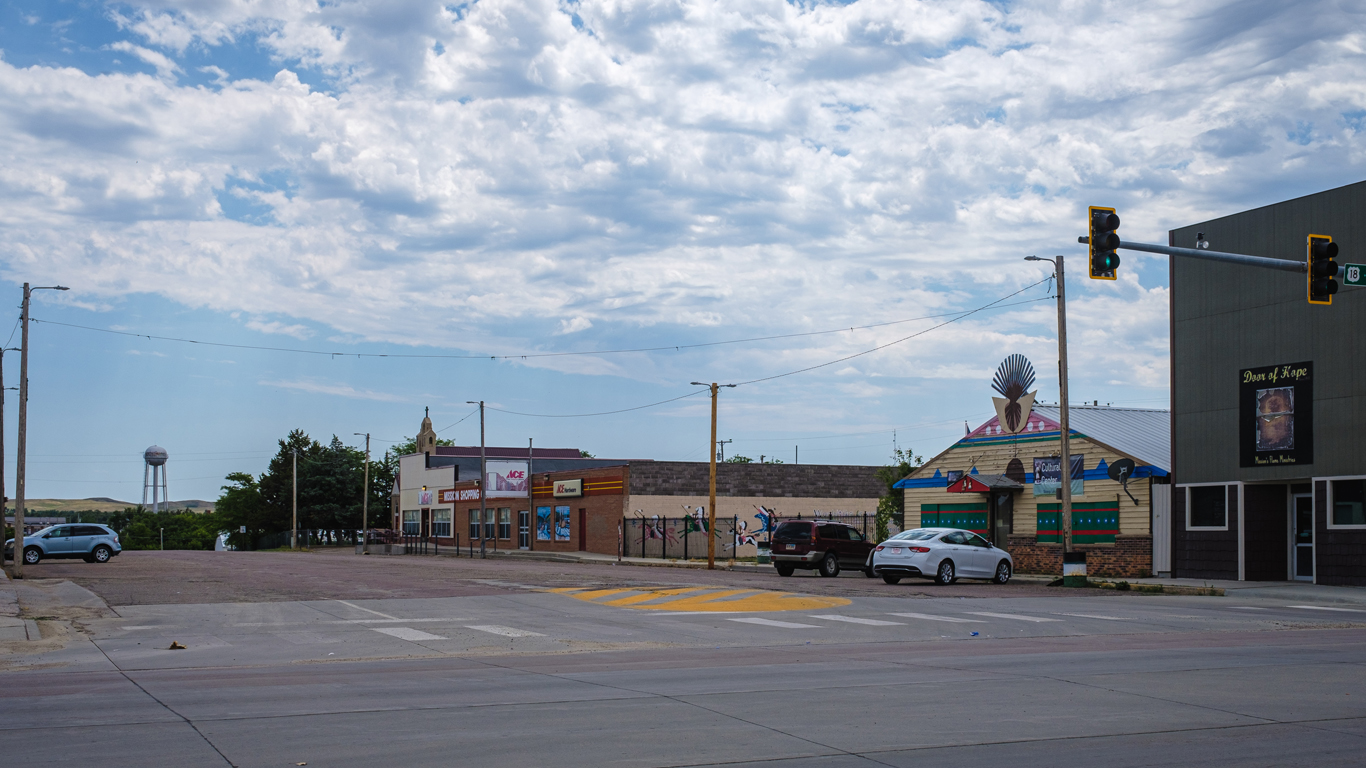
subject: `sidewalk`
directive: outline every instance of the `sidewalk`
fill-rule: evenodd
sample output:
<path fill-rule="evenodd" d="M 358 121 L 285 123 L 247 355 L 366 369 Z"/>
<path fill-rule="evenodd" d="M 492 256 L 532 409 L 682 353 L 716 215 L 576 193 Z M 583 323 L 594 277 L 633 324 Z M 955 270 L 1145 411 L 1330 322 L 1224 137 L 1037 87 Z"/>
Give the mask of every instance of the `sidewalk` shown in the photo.
<path fill-rule="evenodd" d="M 20 618 L 20 608 L 15 585 L 7 573 L 0 571 L 0 642 L 35 640 L 41 638 L 35 621 Z"/>
<path fill-rule="evenodd" d="M 1290 601 L 1336 602 L 1355 605 L 1366 605 L 1366 587 L 1317 585 L 1307 582 L 1214 580 L 1179 578 L 1130 579 L 1129 584 L 1149 584 L 1195 588 L 1210 587 L 1223 590 L 1226 597 L 1261 598 Z"/>

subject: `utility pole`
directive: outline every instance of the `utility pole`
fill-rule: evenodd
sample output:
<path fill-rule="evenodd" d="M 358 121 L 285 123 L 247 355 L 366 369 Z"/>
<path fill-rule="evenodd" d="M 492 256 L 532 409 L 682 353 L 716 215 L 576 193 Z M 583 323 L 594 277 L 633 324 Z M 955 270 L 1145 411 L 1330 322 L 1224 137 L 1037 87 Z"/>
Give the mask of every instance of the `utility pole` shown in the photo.
<path fill-rule="evenodd" d="M 717 441 L 718 459 L 723 462 L 725 461 L 724 450 L 725 445 L 733 442 L 732 438 L 724 440 Z"/>
<path fill-rule="evenodd" d="M 530 551 L 534 548 L 533 544 L 534 536 L 533 530 L 535 521 L 534 496 L 534 438 L 529 438 L 527 482 L 528 488 L 528 501 L 526 543 L 526 549 Z M 518 519 L 518 535 L 520 544 L 522 521 Z"/>
<path fill-rule="evenodd" d="M 1056 255 L 1053 260 L 1035 256 L 1025 257 L 1030 261 L 1051 261 L 1055 266 L 1055 275 L 1057 282 L 1059 363 L 1060 451 L 1060 522 L 1065 579 L 1069 557 L 1072 553 L 1072 504 L 1070 462 L 1070 429 L 1068 387 L 1068 365 L 1066 327 L 1064 260 L 1063 255 Z M 1081 576 L 1085 580 L 1084 560 Z"/>
<path fill-rule="evenodd" d="M 361 550 L 362 554 L 368 554 L 366 547 L 367 543 L 368 521 L 368 482 L 370 463 L 370 433 L 364 433 L 366 440 L 364 477 L 363 488 L 363 520 L 361 537 Z M 353 433 L 360 436 L 363 433 Z"/>
<path fill-rule="evenodd" d="M 480 448 L 481 470 L 479 482 L 480 504 L 480 519 L 479 523 L 480 539 L 480 551 L 481 559 L 486 559 L 486 550 L 487 518 L 485 488 L 487 476 L 485 434 L 484 401 L 477 401 L 480 412 Z M 467 404 L 475 404 L 476 401 L 467 401 Z"/>
<path fill-rule="evenodd" d="M 8 498 L 5 494 L 4 471 L 4 397 L 5 389 L 3 383 L 3 353 L 10 351 L 19 351 L 19 348 L 0 349 L 0 519 L 2 519 L 8 507 Z M 0 551 L 0 567 L 3 567 L 3 553 Z M 0 525 L 1 530 L 4 525 Z"/>
<path fill-rule="evenodd" d="M 298 539 L 297 514 L 297 448 L 292 450 L 293 459 L 292 480 L 293 485 L 292 496 L 292 518 L 291 541 L 291 549 L 295 551 L 299 550 Z"/>
<path fill-rule="evenodd" d="M 719 388 L 722 386 L 734 388 L 735 384 L 720 385 L 714 382 L 709 385 L 702 382 L 691 382 L 696 386 L 708 386 L 711 394 L 711 422 L 710 441 L 708 453 L 710 457 L 709 494 L 707 537 L 708 569 L 715 569 L 715 536 L 716 502 L 717 454 L 716 450 L 717 443 L 717 404 Z"/>
<path fill-rule="evenodd" d="M 21 315 L 21 361 L 19 393 L 19 406 L 16 465 L 16 491 L 14 557 L 13 577 L 21 580 L 24 555 L 24 525 L 26 478 L 26 444 L 28 381 L 28 334 L 31 291 L 47 289 L 65 291 L 69 289 L 62 286 L 32 287 L 26 282 L 23 286 L 23 297 Z"/>

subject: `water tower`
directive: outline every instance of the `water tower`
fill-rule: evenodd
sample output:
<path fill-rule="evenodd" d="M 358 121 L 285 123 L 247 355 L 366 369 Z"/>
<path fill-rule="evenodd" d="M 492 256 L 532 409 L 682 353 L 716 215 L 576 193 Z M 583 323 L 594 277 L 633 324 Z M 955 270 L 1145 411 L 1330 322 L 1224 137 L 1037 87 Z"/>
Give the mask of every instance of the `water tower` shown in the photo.
<path fill-rule="evenodd" d="M 168 452 L 160 446 L 153 445 L 144 451 L 144 485 L 142 506 L 147 509 L 148 493 L 150 489 L 152 502 L 150 509 L 154 513 L 158 511 L 158 490 L 161 496 L 160 501 L 169 512 L 169 498 L 167 487 L 165 465 L 168 459 Z"/>

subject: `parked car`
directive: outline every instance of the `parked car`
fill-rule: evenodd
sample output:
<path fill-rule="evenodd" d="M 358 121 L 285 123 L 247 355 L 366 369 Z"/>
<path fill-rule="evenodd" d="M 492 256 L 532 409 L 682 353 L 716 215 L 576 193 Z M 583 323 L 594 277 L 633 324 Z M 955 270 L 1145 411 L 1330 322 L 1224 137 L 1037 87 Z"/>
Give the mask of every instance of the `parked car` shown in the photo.
<path fill-rule="evenodd" d="M 868 564 L 871 574 L 880 575 L 887 584 L 895 584 L 907 576 L 930 578 L 939 584 L 951 584 L 959 578 L 990 579 L 1001 584 L 1008 583 L 1013 572 L 1013 560 L 1008 552 L 997 547 L 978 534 L 966 530 L 947 528 L 919 528 L 900 533 L 876 546 L 869 557 Z"/>
<path fill-rule="evenodd" d="M 45 558 L 81 558 L 90 563 L 104 563 L 121 552 L 118 534 L 106 526 L 94 524 L 64 524 L 46 528 L 24 537 L 24 563 L 30 565 L 36 564 Z M 5 553 L 7 557 L 13 557 L 14 539 L 5 542 Z"/>
<path fill-rule="evenodd" d="M 791 576 L 796 569 L 810 570 L 816 568 L 823 577 L 834 577 L 845 567 L 863 570 L 869 578 L 874 574 L 866 565 L 874 545 L 856 528 L 848 524 L 831 521 L 784 521 L 779 524 L 773 533 L 771 555 L 774 566 L 780 576 Z"/>

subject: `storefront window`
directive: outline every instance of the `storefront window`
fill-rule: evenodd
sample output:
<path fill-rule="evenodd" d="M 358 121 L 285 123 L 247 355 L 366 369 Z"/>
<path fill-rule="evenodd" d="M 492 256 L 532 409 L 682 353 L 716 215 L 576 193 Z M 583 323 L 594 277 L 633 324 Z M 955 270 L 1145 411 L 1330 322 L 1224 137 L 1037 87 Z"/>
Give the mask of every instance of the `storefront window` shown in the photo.
<path fill-rule="evenodd" d="M 511 508 L 499 508 L 498 513 L 498 538 L 510 540 L 511 536 Z"/>
<path fill-rule="evenodd" d="M 552 541 L 552 508 L 548 506 L 545 506 L 536 508 L 536 541 Z"/>
<path fill-rule="evenodd" d="M 402 510 L 402 533 L 409 535 L 418 535 L 420 532 L 420 510 Z"/>
<path fill-rule="evenodd" d="M 1363 506 L 1363 498 L 1366 493 L 1366 480 L 1360 479 L 1353 480 L 1332 480 L 1333 510 L 1333 524 L 1338 526 L 1355 525 L 1366 525 L 1366 510 Z"/>
<path fill-rule="evenodd" d="M 555 541 L 570 541 L 571 537 L 570 518 L 570 506 L 555 506 Z"/>
<path fill-rule="evenodd" d="M 437 509 L 432 511 L 432 535 L 439 537 L 451 537 L 452 533 L 452 510 L 446 509 Z"/>
<path fill-rule="evenodd" d="M 480 522 L 479 518 L 480 512 L 478 509 L 471 509 L 468 514 L 469 516 L 469 539 L 476 540 L 480 538 L 479 534 L 480 530 Z"/>
<path fill-rule="evenodd" d="M 1189 514 L 1188 527 L 1195 528 L 1207 527 L 1214 528 L 1223 528 L 1227 526 L 1226 503 L 1226 489 L 1223 485 L 1190 487 L 1186 489 L 1189 496 Z"/>
<path fill-rule="evenodd" d="M 485 517 L 484 534 L 483 538 L 488 539 L 495 539 L 495 518 L 497 510 L 494 508 L 487 508 L 485 511 Z"/>

